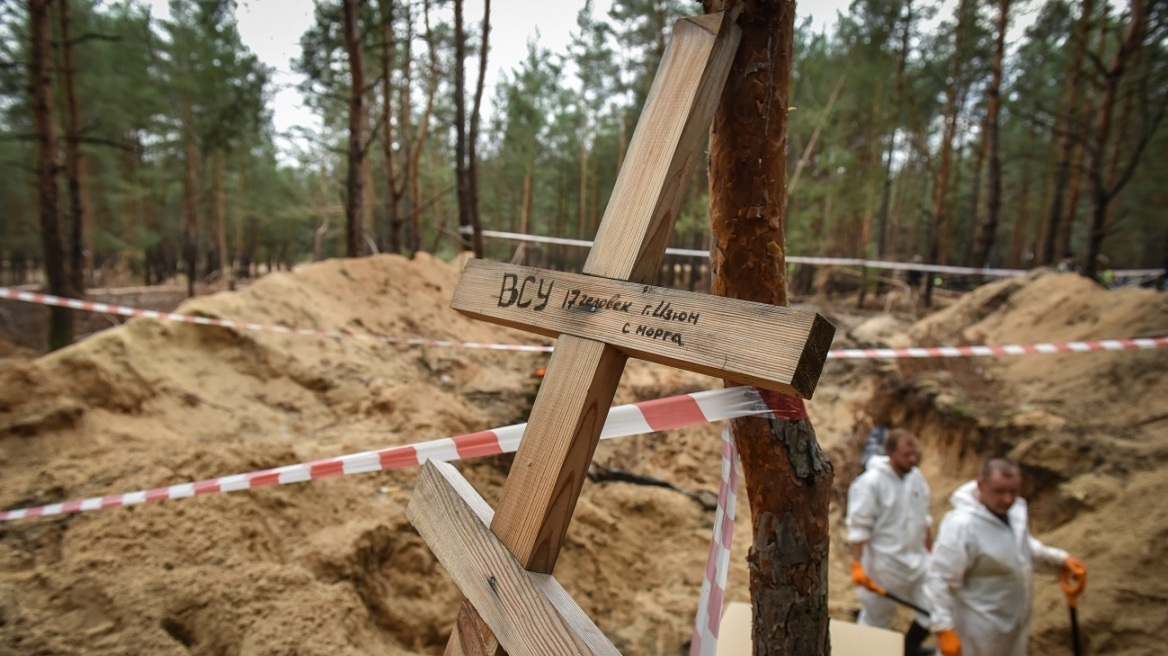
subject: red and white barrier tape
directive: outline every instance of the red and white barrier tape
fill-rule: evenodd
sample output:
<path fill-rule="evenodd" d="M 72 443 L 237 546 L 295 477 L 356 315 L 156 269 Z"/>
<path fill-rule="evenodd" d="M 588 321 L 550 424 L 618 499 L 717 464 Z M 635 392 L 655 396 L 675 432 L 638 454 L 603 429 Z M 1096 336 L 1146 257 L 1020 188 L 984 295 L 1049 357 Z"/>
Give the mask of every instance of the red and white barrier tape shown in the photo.
<path fill-rule="evenodd" d="M 464 435 L 346 455 L 340 457 L 152 489 L 18 509 L 0 512 L 0 521 L 47 516 L 228 492 L 420 465 L 427 460 L 449 461 L 517 451 L 526 423 Z M 756 388 L 743 386 L 694 393 L 620 406 L 611 409 L 601 434 L 601 440 L 697 425 L 730 418 L 769 413 L 769 409 Z"/>
<path fill-rule="evenodd" d="M 840 359 L 909 358 L 958 357 L 980 356 L 1069 353 L 1078 353 L 1096 351 L 1117 351 L 1168 348 L 1168 337 L 1157 337 L 1122 340 L 1105 340 L 1090 342 L 1049 343 L 1022 345 L 947 347 L 919 347 L 895 349 L 888 348 L 866 349 L 844 349 L 830 351 L 828 357 Z"/>
<path fill-rule="evenodd" d="M 716 652 L 724 602 L 735 521 L 739 458 L 728 421 L 722 433 L 722 478 L 714 527 L 690 649 L 689 656 L 715 656 Z M 804 401 L 799 398 L 765 390 L 758 390 L 772 417 L 792 421 L 808 420 L 809 416 Z"/>
<path fill-rule="evenodd" d="M 717 507 L 702 588 L 691 643 L 690 656 L 715 656 L 728 576 L 729 563 L 735 523 L 739 457 L 731 434 L 729 422 L 722 431 L 721 466 L 721 480 Z"/>
<path fill-rule="evenodd" d="M 551 352 L 551 346 L 497 344 L 416 338 L 399 338 L 369 334 L 294 328 L 288 327 L 162 312 L 67 298 L 0 287 L 0 297 L 37 304 L 132 317 L 141 317 L 231 328 L 306 336 L 356 339 L 393 344 L 424 346 L 455 347 L 512 351 Z"/>
<path fill-rule="evenodd" d="M 534 352 L 552 352 L 553 346 L 467 342 L 418 338 L 398 338 L 368 334 L 295 328 L 162 312 L 66 298 L 0 287 L 0 297 L 37 304 L 134 317 L 143 317 L 205 325 L 306 336 L 356 339 L 393 344 Z M 1109 340 L 1044 344 L 991 346 L 886 348 L 872 349 L 841 349 L 829 351 L 828 359 L 868 359 L 958 357 L 1136 350 L 1168 348 L 1168 337 L 1155 337 L 1124 340 Z"/>
<path fill-rule="evenodd" d="M 856 266 L 879 269 L 912 270 L 946 273 L 978 275 L 994 277 L 1013 277 L 1029 274 L 1029 270 L 990 268 L 980 268 L 871 260 L 859 258 L 840 258 L 797 256 L 786 256 L 786 263 L 797 264 L 847 266 Z M 482 236 L 487 237 L 533 243 L 544 243 L 592 248 L 593 242 L 586 240 L 547 237 L 490 230 L 482 230 Z M 1163 269 L 1130 269 L 1113 271 L 1115 278 L 1129 278 L 1155 276 L 1163 272 Z M 666 253 L 673 255 L 708 258 L 710 252 L 696 249 L 667 248 Z"/>

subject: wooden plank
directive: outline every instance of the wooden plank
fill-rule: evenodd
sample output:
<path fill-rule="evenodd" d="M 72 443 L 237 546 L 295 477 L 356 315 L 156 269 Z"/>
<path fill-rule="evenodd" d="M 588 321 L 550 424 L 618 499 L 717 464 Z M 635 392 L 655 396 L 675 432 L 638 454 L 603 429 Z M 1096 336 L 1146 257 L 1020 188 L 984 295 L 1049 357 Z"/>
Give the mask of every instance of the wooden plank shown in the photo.
<path fill-rule="evenodd" d="M 626 355 L 810 399 L 830 348 L 834 327 L 818 314 L 760 303 L 571 273 L 538 269 L 482 260 L 472 260 L 465 266 L 451 306 L 469 316 L 553 337 L 565 334 L 601 341 L 620 349 Z"/>
<path fill-rule="evenodd" d="M 735 6 L 729 11 L 686 18 L 675 22 L 669 44 L 640 117 L 583 272 L 612 279 L 650 282 L 654 280 L 694 165 L 705 161 L 704 144 L 742 32 L 735 22 L 741 7 Z"/>
<path fill-rule="evenodd" d="M 677 21 L 635 133 L 584 271 L 591 275 L 644 282 L 652 279 L 661 260 L 692 166 L 703 158 L 702 146 L 741 36 L 734 11 Z M 491 528 L 526 569 L 552 572 L 627 356 L 614 347 L 570 335 L 560 337 L 538 395 Z M 446 654 L 497 654 L 498 642 L 465 604 Z"/>
<path fill-rule="evenodd" d="M 514 656 L 537 656 L 578 654 L 620 656 L 615 648 L 552 576 L 526 571 L 488 527 L 494 513 L 468 482 L 448 463 L 429 461 L 424 466 L 407 509 L 407 516 L 504 648 Z"/>

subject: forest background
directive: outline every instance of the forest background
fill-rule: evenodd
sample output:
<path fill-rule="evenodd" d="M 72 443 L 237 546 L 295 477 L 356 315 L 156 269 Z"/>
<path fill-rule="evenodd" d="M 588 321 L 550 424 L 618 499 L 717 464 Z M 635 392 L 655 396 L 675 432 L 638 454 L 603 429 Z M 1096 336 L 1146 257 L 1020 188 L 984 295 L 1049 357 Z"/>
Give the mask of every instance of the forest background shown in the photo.
<path fill-rule="evenodd" d="M 0 281 L 9 284 L 44 282 L 51 294 L 81 297 L 87 287 L 137 281 L 152 285 L 184 273 L 191 294 L 199 281 L 228 281 L 327 257 L 424 250 L 444 255 L 466 248 L 488 257 L 562 268 L 579 267 L 587 251 L 569 246 L 527 246 L 480 238 L 483 229 L 586 239 L 593 237 L 674 20 L 701 8 L 679 0 L 617 0 L 601 16 L 586 2 L 566 52 L 552 52 L 530 41 L 526 59 L 500 78 L 490 110 L 481 104 L 493 19 L 487 0 L 482 22 L 464 21 L 463 0 L 334 0 L 316 2 L 315 24 L 301 36 L 302 55 L 291 65 L 306 77 L 301 89 L 324 126 L 299 132 L 295 152 L 278 152 L 270 107 L 273 73 L 241 42 L 233 0 L 171 0 L 168 18 L 155 18 L 141 1 L 32 0 L 0 4 L 0 234 Z M 1125 5 L 1101 0 L 858 0 L 827 29 L 800 21 L 795 37 L 790 133 L 787 234 L 790 253 L 1015 268 L 1053 264 L 1072 250 L 1088 276 L 1104 263 L 1120 269 L 1168 265 L 1168 138 L 1158 129 L 1168 108 L 1168 0 L 1133 0 Z M 671 245 L 706 250 L 710 244 L 705 167 L 696 167 Z M 1014 39 L 1010 27 L 1024 13 L 1031 24 Z"/>

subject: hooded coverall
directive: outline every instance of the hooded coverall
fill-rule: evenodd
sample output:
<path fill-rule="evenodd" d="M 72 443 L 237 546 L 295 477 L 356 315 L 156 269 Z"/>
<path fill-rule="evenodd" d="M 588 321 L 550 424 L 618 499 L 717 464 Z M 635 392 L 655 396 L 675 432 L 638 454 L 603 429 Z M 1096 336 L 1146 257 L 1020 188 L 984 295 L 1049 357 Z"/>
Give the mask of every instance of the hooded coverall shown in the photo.
<path fill-rule="evenodd" d="M 928 512 L 930 496 L 929 486 L 916 466 L 901 478 L 893 469 L 887 456 L 875 456 L 868 461 L 867 470 L 850 485 L 846 521 L 848 542 L 863 543 L 862 566 L 872 581 L 892 594 L 927 608 L 923 585 L 929 558 L 926 548 L 926 540 L 931 520 Z M 862 587 L 859 591 L 861 606 L 858 624 L 883 628 L 889 628 L 895 616 L 896 603 Z M 923 626 L 928 626 L 928 618 L 916 612 L 916 621 Z"/>
<path fill-rule="evenodd" d="M 931 629 L 936 632 L 954 628 L 962 644 L 962 656 L 1026 656 L 1032 603 L 1032 581 L 1035 568 L 1058 572 L 1068 555 L 1065 551 L 1044 545 L 1029 533 L 1026 502 L 1019 497 L 1007 513 L 1008 524 L 992 512 L 978 500 L 976 480 L 959 487 L 949 499 L 954 507 L 941 522 L 925 584 L 931 611 Z"/>

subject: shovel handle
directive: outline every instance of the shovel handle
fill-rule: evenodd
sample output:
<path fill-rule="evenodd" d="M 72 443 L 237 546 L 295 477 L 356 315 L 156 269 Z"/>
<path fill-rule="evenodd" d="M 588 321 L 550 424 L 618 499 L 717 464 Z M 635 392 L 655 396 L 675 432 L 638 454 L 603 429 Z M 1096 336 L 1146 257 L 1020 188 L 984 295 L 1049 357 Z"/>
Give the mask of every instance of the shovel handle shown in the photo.
<path fill-rule="evenodd" d="M 1084 591 L 1086 584 L 1086 573 L 1078 574 L 1065 568 L 1060 574 L 1059 582 L 1062 589 L 1067 597 L 1068 606 L 1072 608 L 1077 607 L 1077 597 Z"/>

